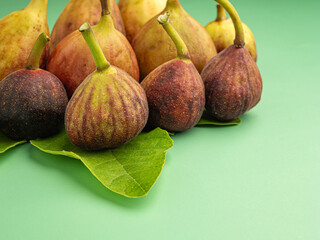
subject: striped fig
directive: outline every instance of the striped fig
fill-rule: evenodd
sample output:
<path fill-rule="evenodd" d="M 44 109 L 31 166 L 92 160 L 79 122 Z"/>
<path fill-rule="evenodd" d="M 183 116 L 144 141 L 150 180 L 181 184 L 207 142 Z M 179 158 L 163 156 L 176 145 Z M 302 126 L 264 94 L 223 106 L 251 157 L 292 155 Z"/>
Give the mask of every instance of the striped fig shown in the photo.
<path fill-rule="evenodd" d="M 148 119 L 148 106 L 145 92 L 138 82 L 125 72 L 117 67 L 111 66 L 105 57 L 97 41 L 89 24 L 85 22 L 79 29 L 87 43 L 90 49 L 97 67 L 97 70 L 88 76 L 75 91 L 67 107 L 65 118 L 65 123 L 66 131 L 72 143 L 81 148 L 88 150 L 98 150 L 106 148 L 114 148 L 128 142 L 142 131 Z"/>
<path fill-rule="evenodd" d="M 200 119 L 204 109 L 205 99 L 205 92 L 203 82 L 200 75 L 192 62 L 186 45 L 169 21 L 168 12 L 163 15 L 160 15 L 158 20 L 174 43 L 177 51 L 177 58 L 169 61 L 161 65 L 149 74 L 141 83 L 146 92 L 149 106 L 150 114 L 148 124 L 151 127 L 160 127 L 169 131 L 184 131 L 189 129 L 196 125 Z"/>
<path fill-rule="evenodd" d="M 87 76 L 94 71 L 96 67 L 93 58 L 85 41 L 78 30 L 69 35 L 58 44 L 51 54 L 48 61 L 47 69 L 61 80 L 65 87 L 70 98 L 74 91 Z M 128 73 L 139 82 L 139 66 L 134 52 L 128 40 L 119 31 L 115 29 L 112 16 L 110 15 L 109 6 L 107 3 L 110 0 L 101 0 L 102 10 L 100 22 L 96 25 L 92 27 L 94 33 L 105 55 L 111 64 L 122 69 Z"/>
<path fill-rule="evenodd" d="M 235 36 L 234 44 L 225 49 L 207 63 L 201 74 L 204 82 L 206 93 L 206 109 L 211 116 L 216 119 L 222 121 L 230 121 L 237 118 L 255 106 L 260 100 L 262 92 L 262 79 L 256 63 L 248 51 L 244 46 L 245 44 L 243 26 L 237 12 L 228 0 L 214 0 L 224 7 L 231 17 L 233 21 L 236 33 Z"/>
<path fill-rule="evenodd" d="M 51 43 L 50 47 L 51 53 L 58 43 L 70 34 L 78 29 L 83 22 L 88 22 L 92 25 L 96 25 L 99 21 L 101 17 L 101 5 L 99 0 L 70 0 L 60 15 L 53 28 L 51 36 Z M 125 30 L 120 11 L 118 6 L 115 0 L 104 0 L 109 2 L 110 7 L 114 22 L 115 28 L 119 31 L 125 35 Z"/>
<path fill-rule="evenodd" d="M 40 58 L 44 48 L 49 39 L 45 33 L 41 33 L 33 47 L 27 62 L 26 68 L 17 71 L 9 75 L 0 82 L 0 127 L 2 132 L 13 140 L 28 140 L 48 137 L 56 133 L 61 129 L 68 100 L 66 92 L 62 84 L 57 77 L 50 73 L 39 68 Z"/>

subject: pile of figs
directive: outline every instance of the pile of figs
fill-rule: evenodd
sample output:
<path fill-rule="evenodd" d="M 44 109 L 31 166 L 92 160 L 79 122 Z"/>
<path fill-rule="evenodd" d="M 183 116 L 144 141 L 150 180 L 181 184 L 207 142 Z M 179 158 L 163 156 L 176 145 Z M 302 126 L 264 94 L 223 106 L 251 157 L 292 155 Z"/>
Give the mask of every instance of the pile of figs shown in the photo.
<path fill-rule="evenodd" d="M 235 9 L 228 0 L 217 0 L 217 19 L 204 27 L 185 11 L 178 0 L 120 0 L 118 5 L 115 0 L 70 0 L 58 19 L 52 31 L 50 41 L 47 20 L 47 10 L 48 0 L 32 0 L 25 9 L 12 13 L 0 20 L 0 131 L 13 140 L 44 138 L 57 134 L 64 125 L 69 138 L 74 145 L 87 150 L 97 150 L 117 147 L 131 140 L 145 128 L 150 129 L 158 127 L 171 132 L 178 132 L 190 129 L 197 124 L 205 110 L 216 121 L 226 122 L 234 120 L 255 106 L 260 101 L 262 90 L 262 79 L 256 63 L 257 54 L 254 36 L 248 27 L 242 23 Z"/>

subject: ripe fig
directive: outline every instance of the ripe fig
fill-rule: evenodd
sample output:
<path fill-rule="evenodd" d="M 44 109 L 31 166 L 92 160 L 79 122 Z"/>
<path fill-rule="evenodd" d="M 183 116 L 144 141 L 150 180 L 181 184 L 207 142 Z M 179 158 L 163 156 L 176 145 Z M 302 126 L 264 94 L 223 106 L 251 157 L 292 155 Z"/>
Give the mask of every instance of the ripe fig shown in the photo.
<path fill-rule="evenodd" d="M 160 14 L 158 14 L 146 23 L 141 29 L 134 39 L 132 45 L 137 57 L 140 69 L 141 79 L 145 78 L 149 73 L 162 64 L 176 57 L 177 55 L 175 46 L 170 38 L 162 27 L 158 24 L 157 19 Z M 213 42 L 210 36 L 203 26 L 188 14 L 182 7 L 179 0 L 168 0 L 165 9 L 161 14 L 167 11 L 170 13 L 170 21 L 187 46 L 190 53 L 191 59 L 199 72 L 201 72 L 206 63 L 217 53 Z"/>
<path fill-rule="evenodd" d="M 96 69 L 96 65 L 88 47 L 85 41 L 82 37 L 80 31 L 75 31 L 59 43 L 51 54 L 48 61 L 47 69 L 61 80 L 67 91 L 70 98 L 75 90 L 86 77 Z M 114 28 L 112 16 L 110 14 L 106 0 L 101 0 L 102 8 L 102 15 L 100 21 L 97 25 L 92 27 L 95 35 L 102 48 L 105 55 L 112 65 L 119 67 L 131 75 L 135 79 L 139 82 L 139 69 L 137 60 L 134 52 L 128 40 L 118 31 Z"/>
<path fill-rule="evenodd" d="M 150 114 L 149 115 L 148 126 L 155 127 L 159 127 L 169 131 L 184 131 L 189 129 L 196 125 L 200 119 L 204 110 L 205 98 L 205 92 L 203 82 L 200 75 L 192 62 L 186 45 L 169 21 L 168 12 L 163 15 L 160 15 L 158 20 L 174 43 L 177 51 L 177 57 L 159 66 L 144 79 L 141 84 L 146 91 L 149 107 Z"/>
<path fill-rule="evenodd" d="M 58 132 L 63 124 L 64 115 L 68 100 L 66 92 L 62 84 L 57 77 L 50 73 L 39 68 L 39 60 L 44 47 L 49 39 L 44 32 L 38 38 L 31 52 L 25 69 L 19 70 L 9 75 L 0 82 L 0 129 L 5 135 L 14 140 L 28 140 L 48 137 Z"/>
<path fill-rule="evenodd" d="M 233 39 L 234 41 L 235 35 L 234 26 L 231 18 L 227 18 L 224 9 L 221 5 L 217 5 L 217 19 L 207 24 L 206 29 L 209 33 L 215 45 L 218 52 L 220 52 L 224 49 L 233 44 Z M 246 24 L 242 23 L 243 27 L 246 45 L 245 46 L 256 62 L 257 56 L 256 43 L 253 34 L 249 28 Z"/>
<path fill-rule="evenodd" d="M 119 6 L 121 14 L 124 24 L 126 32 L 127 39 L 131 42 L 135 36 L 139 31 L 144 24 L 157 14 L 161 12 L 164 8 L 166 4 L 167 0 L 142 0 L 138 1 L 134 0 L 119 0 Z"/>
<path fill-rule="evenodd" d="M 146 124 L 148 117 L 148 106 L 145 92 L 138 82 L 124 71 L 111 65 L 106 59 L 88 23 L 84 23 L 79 29 L 83 35 L 91 51 L 98 69 L 88 76 L 75 91 L 67 107 L 65 118 L 66 131 L 72 143 L 81 148 L 88 150 L 97 150 L 107 148 L 113 148 L 121 145 L 130 140 L 140 133 Z"/>
<path fill-rule="evenodd" d="M 101 16 L 101 5 L 99 0 L 70 0 L 60 15 L 53 28 L 51 36 L 51 43 L 50 48 L 52 52 L 56 45 L 68 35 L 73 32 L 77 30 L 83 22 L 88 22 L 92 25 L 96 25 L 99 21 Z M 114 22 L 115 28 L 119 31 L 124 35 L 126 34 L 120 11 L 117 4 L 115 0 L 104 0 L 109 2 L 109 3 Z"/>
<path fill-rule="evenodd" d="M 16 71 L 25 67 L 29 54 L 33 46 L 35 40 L 42 31 L 49 35 L 49 30 L 47 20 L 47 8 L 48 0 L 31 0 L 28 6 L 24 9 L 11 13 L 0 20 L 0 71 L 0 81 L 8 75 Z M 45 68 L 47 58 L 49 55 L 49 44 L 43 52 L 40 62 L 41 68 Z"/>
<path fill-rule="evenodd" d="M 206 109 L 211 116 L 220 121 L 230 121 L 237 118 L 255 106 L 260 100 L 262 92 L 262 79 L 258 67 L 246 48 L 243 48 L 245 44 L 243 26 L 237 12 L 228 0 L 214 0 L 224 7 L 231 17 L 233 21 L 236 33 L 235 36 L 234 44 L 228 47 L 208 62 L 201 75 L 203 79 L 206 91 Z"/>

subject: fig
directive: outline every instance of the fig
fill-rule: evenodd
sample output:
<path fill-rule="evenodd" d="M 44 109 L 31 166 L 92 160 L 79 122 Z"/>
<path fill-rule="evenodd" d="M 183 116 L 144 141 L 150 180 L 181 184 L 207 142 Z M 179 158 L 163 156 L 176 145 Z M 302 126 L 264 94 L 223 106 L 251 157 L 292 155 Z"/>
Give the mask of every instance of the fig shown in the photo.
<path fill-rule="evenodd" d="M 213 42 L 210 36 L 203 26 L 188 14 L 182 7 L 179 0 L 168 0 L 164 11 L 151 19 L 143 26 L 132 42 L 133 47 L 137 57 L 140 69 L 141 79 L 145 78 L 149 73 L 162 64 L 170 60 L 174 59 L 177 55 L 175 46 L 170 38 L 162 27 L 157 23 L 157 17 L 167 11 L 170 13 L 170 19 L 171 23 L 185 43 L 190 53 L 191 59 L 199 72 L 201 72 L 206 63 L 217 53 Z"/>
<path fill-rule="evenodd" d="M 142 131 L 148 119 L 148 105 L 146 95 L 143 89 L 137 81 L 124 71 L 110 64 L 105 57 L 99 45 L 89 24 L 85 22 L 79 29 L 87 43 L 92 53 L 97 67 L 96 71 L 88 76 L 75 91 L 67 107 L 65 117 L 65 123 L 66 131 L 71 142 L 78 147 L 88 150 L 98 150 L 106 148 L 114 148 L 128 142 Z"/>
<path fill-rule="evenodd" d="M 197 124 L 201 117 L 204 109 L 205 101 L 205 91 L 203 82 L 200 75 L 192 62 L 186 45 L 175 29 L 169 21 L 169 15 L 168 12 L 158 17 L 158 21 L 163 27 L 174 43 L 177 51 L 177 57 L 159 66 L 144 79 L 141 84 L 146 91 L 150 112 L 149 114 L 148 127 L 159 127 L 166 130 L 175 132 L 188 130 Z"/>
<path fill-rule="evenodd" d="M 234 44 L 225 49 L 207 63 L 201 75 L 204 82 L 206 93 L 206 109 L 211 116 L 216 119 L 222 121 L 230 121 L 237 118 L 255 106 L 260 100 L 262 92 L 262 79 L 256 63 L 248 51 L 244 46 L 245 44 L 243 26 L 239 16 L 234 8 L 228 0 L 214 0 L 224 7 L 231 17 L 233 21 L 235 30 L 235 37 Z"/>
<path fill-rule="evenodd" d="M 68 35 L 73 32 L 77 30 L 83 22 L 88 22 L 92 25 L 96 25 L 99 21 L 101 16 L 101 5 L 99 0 L 70 0 L 60 15 L 53 28 L 51 36 L 51 43 L 50 48 L 52 52 L 56 45 Z M 125 30 L 120 11 L 118 6 L 115 0 L 104 0 L 109 2 L 110 7 L 114 22 L 115 28 L 125 35 Z"/>
<path fill-rule="evenodd" d="M 34 40 L 38 37 L 40 33 L 44 32 L 49 36 L 49 30 L 47 20 L 47 8 L 48 0 L 31 0 L 28 6 L 24 9 L 11 13 L 0 20 L 0 61 L 0 81 L 8 75 L 16 71 L 25 67 L 29 54 L 34 44 Z M 49 55 L 49 46 L 46 46 L 46 48 L 43 52 L 40 62 L 41 68 L 45 68 L 47 58 Z"/>
<path fill-rule="evenodd" d="M 48 137 L 58 132 L 63 124 L 65 110 L 68 100 L 66 92 L 62 84 L 57 77 L 50 73 L 39 68 L 39 60 L 44 47 L 49 39 L 45 33 L 41 33 L 36 41 L 28 59 L 25 69 L 22 69 L 10 74 L 0 82 L 0 129 L 5 135 L 14 140 L 28 140 Z"/>
<path fill-rule="evenodd" d="M 221 5 L 217 5 L 217 16 L 216 20 L 211 22 L 207 24 L 205 28 L 209 33 L 216 47 L 218 53 L 227 47 L 233 44 L 233 41 L 235 37 L 235 33 L 233 23 L 231 18 L 227 18 L 224 9 Z M 243 27 L 245 40 L 246 44 L 245 47 L 256 62 L 257 56 L 256 44 L 255 39 L 253 34 L 249 28 L 246 24 L 242 23 Z"/>
<path fill-rule="evenodd" d="M 119 0 L 119 6 L 122 18 L 124 23 L 127 39 L 131 42 L 135 36 L 139 31 L 144 24 L 157 14 L 161 12 L 165 7 L 167 0 L 142 0 L 138 1 L 134 0 Z"/>
<path fill-rule="evenodd" d="M 74 91 L 87 76 L 95 70 L 96 66 L 94 60 L 86 43 L 79 31 L 75 31 L 59 43 L 51 54 L 47 64 L 47 69 L 61 80 L 67 91 L 69 97 L 71 97 Z M 120 68 L 127 72 L 135 79 L 139 82 L 139 66 L 134 52 L 128 40 L 118 31 L 114 28 L 112 17 L 109 10 L 108 5 L 106 0 L 101 0 L 102 8 L 102 16 L 99 23 L 92 28 L 104 53 L 111 64 Z"/>

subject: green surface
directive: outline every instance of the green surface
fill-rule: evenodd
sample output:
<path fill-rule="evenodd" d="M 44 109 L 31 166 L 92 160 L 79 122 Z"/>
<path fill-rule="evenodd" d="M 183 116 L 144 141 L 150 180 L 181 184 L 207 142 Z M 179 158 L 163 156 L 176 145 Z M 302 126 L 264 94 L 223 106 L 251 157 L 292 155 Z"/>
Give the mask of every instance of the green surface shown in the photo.
<path fill-rule="evenodd" d="M 23 144 L 0 155 L 0 238 L 13 240 L 24 239 L 40 240 L 73 239 L 81 240 L 94 239 L 148 239 L 159 240 L 165 239 L 271 240 L 315 240 L 320 238 L 320 146 L 320 127 L 315 120 L 320 118 L 319 105 L 320 101 L 319 42 L 320 35 L 317 16 L 320 6 L 318 1 L 308 0 L 304 2 L 292 1 L 232 0 L 243 20 L 252 30 L 257 40 L 258 52 L 258 62 L 264 82 L 262 101 L 255 109 L 241 117 L 242 122 L 239 126 L 219 127 L 199 127 L 173 136 L 174 146 L 168 153 L 162 174 L 148 196 L 140 199 L 127 199 L 108 190 L 77 160 L 65 157 L 49 155 L 40 151 L 28 144 Z M 215 17 L 215 5 L 212 0 L 180 0 L 185 9 L 204 25 Z M 67 1 L 49 0 L 48 16 L 51 30 L 55 20 Z M 0 17 L 25 6 L 26 0 L 2 1 Z"/>

